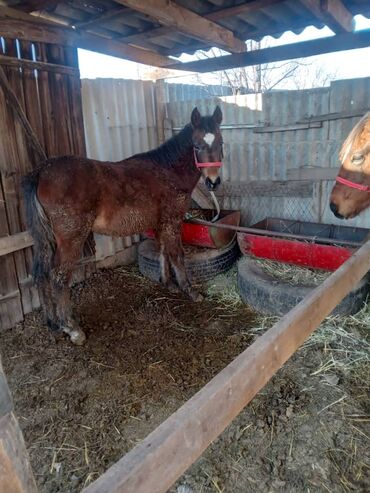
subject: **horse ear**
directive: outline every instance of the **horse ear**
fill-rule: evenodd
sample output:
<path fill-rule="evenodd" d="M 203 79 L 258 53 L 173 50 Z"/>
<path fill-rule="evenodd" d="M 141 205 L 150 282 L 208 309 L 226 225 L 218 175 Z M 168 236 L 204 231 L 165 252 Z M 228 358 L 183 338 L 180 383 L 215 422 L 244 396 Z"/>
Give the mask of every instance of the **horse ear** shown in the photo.
<path fill-rule="evenodd" d="M 191 122 L 193 126 L 195 128 L 200 126 L 201 122 L 201 117 L 200 113 L 197 108 L 198 107 L 195 107 L 192 112 L 191 117 Z"/>
<path fill-rule="evenodd" d="M 219 106 L 217 105 L 213 115 L 213 118 L 218 125 L 220 125 L 222 121 L 222 116 L 223 118 L 222 112 Z"/>

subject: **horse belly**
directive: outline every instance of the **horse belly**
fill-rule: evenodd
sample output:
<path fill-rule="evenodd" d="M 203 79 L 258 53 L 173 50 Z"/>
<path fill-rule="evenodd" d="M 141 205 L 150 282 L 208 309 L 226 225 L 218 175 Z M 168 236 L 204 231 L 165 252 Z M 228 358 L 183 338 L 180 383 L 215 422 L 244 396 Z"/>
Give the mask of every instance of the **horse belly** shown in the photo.
<path fill-rule="evenodd" d="M 146 208 L 129 207 L 125 207 L 113 212 L 101 211 L 94 221 L 93 228 L 94 232 L 101 234 L 116 236 L 126 236 L 134 234 L 139 234 L 156 226 L 158 219 L 158 214 L 155 208 L 150 209 Z"/>

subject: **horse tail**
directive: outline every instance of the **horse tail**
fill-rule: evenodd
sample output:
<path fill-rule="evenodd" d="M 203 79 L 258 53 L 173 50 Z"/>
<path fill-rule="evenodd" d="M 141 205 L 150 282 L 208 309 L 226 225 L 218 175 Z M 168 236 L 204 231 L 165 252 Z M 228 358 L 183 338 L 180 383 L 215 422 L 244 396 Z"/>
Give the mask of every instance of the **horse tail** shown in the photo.
<path fill-rule="evenodd" d="M 38 199 L 37 194 L 37 190 L 39 182 L 40 168 L 25 176 L 22 181 L 22 188 L 25 201 L 27 226 L 30 231 L 34 241 L 33 279 L 38 283 L 49 278 L 49 274 L 51 269 L 56 245 L 55 237 L 49 220 L 42 205 Z"/>

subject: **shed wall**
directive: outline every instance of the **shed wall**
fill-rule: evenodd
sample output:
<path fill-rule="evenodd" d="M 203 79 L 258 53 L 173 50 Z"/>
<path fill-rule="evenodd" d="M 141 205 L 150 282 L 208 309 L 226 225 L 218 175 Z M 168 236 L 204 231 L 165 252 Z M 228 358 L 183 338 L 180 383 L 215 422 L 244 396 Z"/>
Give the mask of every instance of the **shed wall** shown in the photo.
<path fill-rule="evenodd" d="M 262 94 L 212 97 L 189 100 L 170 100 L 167 105 L 168 124 L 176 131 L 189 121 L 191 110 L 196 106 L 204 113 L 212 113 L 217 103 L 223 110 L 222 128 L 224 144 L 224 165 L 222 169 L 223 189 L 220 196 L 224 208 L 241 209 L 243 224 L 250 225 L 268 216 L 344 224 L 336 219 L 329 209 L 329 197 L 335 171 L 339 168 L 338 153 L 345 138 L 359 119 L 370 107 L 370 78 L 336 81 L 329 87 L 296 91 L 279 91 Z M 370 210 L 345 224 L 356 226 L 370 226 Z M 281 187 L 276 184 L 280 181 L 286 182 L 286 194 L 282 196 Z M 306 187 L 298 185 L 305 178 Z M 322 121 L 316 119 L 324 114 Z M 349 118 L 350 113 L 358 116 Z"/>

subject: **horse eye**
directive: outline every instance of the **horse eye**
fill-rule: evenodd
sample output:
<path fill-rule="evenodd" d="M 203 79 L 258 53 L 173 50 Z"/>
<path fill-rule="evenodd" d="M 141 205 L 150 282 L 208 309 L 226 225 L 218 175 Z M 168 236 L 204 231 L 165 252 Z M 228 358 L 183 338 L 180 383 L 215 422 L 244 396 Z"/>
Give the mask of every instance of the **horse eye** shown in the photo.
<path fill-rule="evenodd" d="M 364 156 L 360 154 L 354 154 L 351 159 L 352 164 L 358 166 L 362 164 L 364 160 Z"/>

